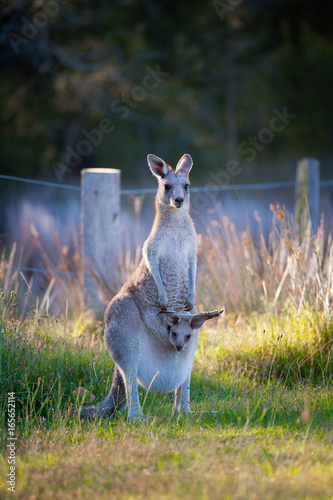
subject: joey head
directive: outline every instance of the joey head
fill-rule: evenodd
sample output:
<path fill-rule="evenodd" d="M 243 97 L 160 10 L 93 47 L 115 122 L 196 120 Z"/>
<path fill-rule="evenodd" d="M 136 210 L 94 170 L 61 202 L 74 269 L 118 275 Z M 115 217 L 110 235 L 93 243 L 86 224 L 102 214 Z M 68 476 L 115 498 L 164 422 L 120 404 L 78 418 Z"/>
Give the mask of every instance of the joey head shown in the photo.
<path fill-rule="evenodd" d="M 168 339 L 172 347 L 177 351 L 182 351 L 188 347 L 195 337 L 195 330 L 198 330 L 206 320 L 218 316 L 222 312 L 215 311 L 198 314 L 182 313 L 178 313 L 167 311 L 163 311 L 158 314 L 162 323 L 167 328 L 168 334 Z"/>

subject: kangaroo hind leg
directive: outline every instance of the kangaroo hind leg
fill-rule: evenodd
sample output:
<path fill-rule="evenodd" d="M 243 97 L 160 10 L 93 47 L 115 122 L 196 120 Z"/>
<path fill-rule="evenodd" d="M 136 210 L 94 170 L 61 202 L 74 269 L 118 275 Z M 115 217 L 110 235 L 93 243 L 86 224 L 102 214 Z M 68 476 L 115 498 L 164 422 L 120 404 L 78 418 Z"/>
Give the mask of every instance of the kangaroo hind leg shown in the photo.
<path fill-rule="evenodd" d="M 86 419 L 102 417 L 111 417 L 116 412 L 122 411 L 126 405 L 126 393 L 124 381 L 119 369 L 115 366 L 113 377 L 112 385 L 108 395 L 100 404 L 82 407 L 71 411 L 69 415 L 78 415 L 82 419 Z"/>
<path fill-rule="evenodd" d="M 121 388 L 125 387 L 129 420 L 145 419 L 139 402 L 137 377 L 140 357 L 141 345 L 141 333 L 142 323 L 140 314 L 135 303 L 129 295 L 124 295 L 116 298 L 110 305 L 106 315 L 105 344 L 111 356 L 115 363 L 123 384 Z M 116 397 L 111 388 L 110 397 Z"/>

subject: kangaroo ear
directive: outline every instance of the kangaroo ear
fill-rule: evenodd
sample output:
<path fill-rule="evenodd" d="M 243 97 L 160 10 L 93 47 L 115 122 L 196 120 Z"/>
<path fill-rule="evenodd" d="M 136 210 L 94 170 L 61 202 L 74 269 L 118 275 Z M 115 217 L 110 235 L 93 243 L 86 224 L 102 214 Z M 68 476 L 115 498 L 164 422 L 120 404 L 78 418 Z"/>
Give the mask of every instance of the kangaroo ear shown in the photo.
<path fill-rule="evenodd" d="M 181 319 L 176 313 L 165 311 L 166 312 L 162 311 L 163 312 L 159 312 L 158 314 L 160 317 L 162 323 L 166 326 L 173 326 L 176 324 L 180 323 Z"/>
<path fill-rule="evenodd" d="M 169 168 L 163 160 L 156 156 L 150 153 L 147 157 L 148 164 L 153 175 L 157 177 L 158 178 L 164 178 L 168 172 Z"/>
<path fill-rule="evenodd" d="M 198 329 L 202 326 L 205 321 L 219 316 L 222 314 L 223 310 L 220 311 L 216 310 L 217 311 L 206 312 L 199 314 L 194 315 L 190 321 L 190 325 L 192 329 Z"/>
<path fill-rule="evenodd" d="M 189 154 L 184 154 L 177 164 L 175 171 L 176 174 L 179 174 L 187 177 L 188 176 L 193 164 L 193 160 Z"/>

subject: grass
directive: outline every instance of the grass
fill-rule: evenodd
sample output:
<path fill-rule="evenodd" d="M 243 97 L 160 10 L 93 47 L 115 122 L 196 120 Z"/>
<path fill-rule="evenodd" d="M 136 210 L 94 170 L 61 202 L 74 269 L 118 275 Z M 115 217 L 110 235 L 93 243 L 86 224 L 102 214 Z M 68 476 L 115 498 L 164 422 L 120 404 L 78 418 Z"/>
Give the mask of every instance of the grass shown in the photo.
<path fill-rule="evenodd" d="M 18 462 L 21 474 L 18 480 L 20 498 L 225 498 L 281 498 L 282 494 L 290 498 L 331 498 L 332 484 L 332 436 L 325 436 L 307 429 L 296 431 L 262 429 L 257 426 L 245 430 L 240 427 L 222 428 L 219 423 L 203 420 L 198 423 L 186 422 L 180 425 L 169 425 L 167 430 L 164 425 L 136 427 L 125 425 L 92 427 L 88 425 L 80 431 L 72 431 L 71 439 L 63 435 L 59 440 L 59 433 L 41 433 L 31 439 Z"/>
<path fill-rule="evenodd" d="M 280 499 L 331 499 L 333 488 L 333 330 L 332 308 L 333 288 L 333 254 L 332 235 L 324 233 L 323 221 L 316 237 L 308 227 L 301 239 L 282 209 L 272 206 L 273 226 L 268 239 L 264 238 L 259 219 L 256 239 L 249 230 L 240 235 L 229 220 L 219 216 L 207 226 L 207 234 L 200 237 L 199 254 L 198 298 L 199 310 L 214 309 L 222 305 L 226 311 L 217 324 L 212 322 L 202 331 L 192 371 L 191 396 L 193 414 L 188 416 L 172 416 L 173 395 L 140 392 L 141 402 L 145 401 L 144 413 L 158 418 L 135 424 L 127 422 L 125 412 L 110 419 L 82 422 L 68 414 L 71 408 L 102 400 L 109 390 L 112 376 L 112 362 L 103 345 L 103 323 L 81 314 L 75 309 L 82 299 L 78 282 L 51 277 L 43 285 L 43 294 L 36 298 L 32 278 L 28 281 L 16 271 L 0 268 L 0 364 L 1 384 L 0 407 L 0 440 L 2 452 L 0 456 L 0 498 L 9 498 L 12 493 L 7 491 L 8 457 L 8 393 L 15 392 L 16 492 L 21 499 L 56 499 L 89 498 L 100 499 L 167 498 Z M 127 253 L 121 270 L 124 279 L 140 258 Z M 7 257 L 3 254 L 1 263 L 13 265 L 16 250 L 14 245 Z"/>
<path fill-rule="evenodd" d="M 316 311 L 320 310 L 328 313 L 332 310 L 333 280 L 333 253 L 332 234 L 324 230 L 324 223 L 323 219 L 316 235 L 313 235 L 310 222 L 302 235 L 297 232 L 292 219 L 279 204 L 271 205 L 272 215 L 272 228 L 268 236 L 264 233 L 259 215 L 255 214 L 257 229 L 255 236 L 249 228 L 243 232 L 239 231 L 228 218 L 220 214 L 217 208 L 211 216 L 212 220 L 206 224 L 206 235 L 199 235 L 199 264 L 204 271 L 198 273 L 198 299 L 205 308 L 209 303 L 215 307 L 223 305 L 228 312 L 239 313 L 265 312 L 269 311 L 271 315 L 275 316 L 284 310 L 285 304 L 289 303 L 298 314 L 305 308 Z"/>
<path fill-rule="evenodd" d="M 45 317 L 36 318 L 32 312 L 24 322 L 7 318 L 16 297 L 7 295 L 6 305 L 2 295 L 1 348 L 1 446 L 3 450 L 0 469 L 3 480 L 0 496 L 6 499 L 6 475 L 8 471 L 6 444 L 6 428 L 7 392 L 16 392 L 17 480 L 16 491 L 20 498 L 212 498 L 282 498 L 331 498 L 333 482 L 333 390 L 330 351 L 322 347 L 319 358 L 311 364 L 322 368 L 308 371 L 306 380 L 302 371 L 302 362 L 332 334 L 332 321 L 323 315 L 319 322 L 309 314 L 296 318 L 291 315 L 283 316 L 285 337 L 293 331 L 295 335 L 283 345 L 270 342 L 282 325 L 264 315 L 236 319 L 230 316 L 202 332 L 194 364 L 191 391 L 193 416 L 172 416 L 172 394 L 148 394 L 144 411 L 159 418 L 142 424 L 129 424 L 124 413 L 112 419 L 84 422 L 68 416 L 68 408 L 83 403 L 85 397 L 100 401 L 109 389 L 113 365 L 103 346 L 101 323 L 94 325 L 89 319 L 82 317 L 75 321 Z M 260 335 L 263 327 L 267 328 L 267 336 Z M 80 387 L 86 388 L 87 392 L 76 391 Z M 142 388 L 141 402 L 146 395 Z M 307 329 L 312 324 L 319 327 Z"/>
<path fill-rule="evenodd" d="M 220 369 L 227 371 L 231 369 L 235 372 L 239 371 L 253 380 L 261 380 L 278 379 L 286 385 L 291 386 L 299 383 L 322 384 L 326 385 L 331 380 L 333 371 L 333 318 L 322 312 L 313 312 L 305 308 L 298 316 L 291 307 L 286 307 L 285 311 L 277 316 L 273 316 L 268 313 L 262 314 L 254 313 L 244 316 L 228 316 L 220 326 L 220 335 L 215 337 L 215 343 L 208 341 L 208 350 L 210 358 L 215 360 Z"/>

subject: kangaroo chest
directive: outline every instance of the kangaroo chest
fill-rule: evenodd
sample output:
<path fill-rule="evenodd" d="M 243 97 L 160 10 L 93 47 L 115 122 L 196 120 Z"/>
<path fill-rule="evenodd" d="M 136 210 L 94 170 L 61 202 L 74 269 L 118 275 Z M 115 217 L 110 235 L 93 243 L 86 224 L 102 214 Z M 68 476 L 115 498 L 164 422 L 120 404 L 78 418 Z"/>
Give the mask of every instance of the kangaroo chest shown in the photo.
<path fill-rule="evenodd" d="M 158 253 L 160 275 L 167 292 L 175 294 L 176 296 L 180 293 L 187 294 L 189 285 L 189 256 L 193 251 L 193 243 L 189 237 L 174 234 L 169 238 L 163 239 L 160 243 Z"/>
<path fill-rule="evenodd" d="M 162 237 L 159 238 L 158 245 L 158 257 L 161 259 L 169 259 L 174 262 L 178 262 L 180 263 L 188 259 L 190 253 L 196 252 L 196 245 L 189 234 L 185 232 L 185 233 L 176 230 L 173 232 L 169 231 Z"/>

